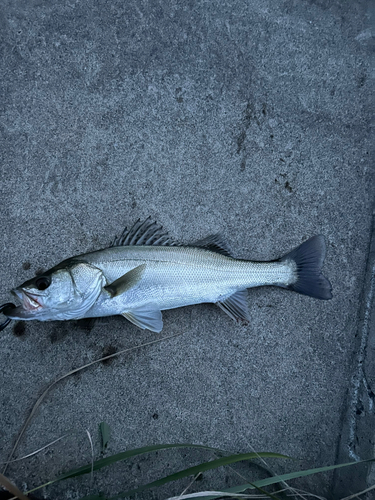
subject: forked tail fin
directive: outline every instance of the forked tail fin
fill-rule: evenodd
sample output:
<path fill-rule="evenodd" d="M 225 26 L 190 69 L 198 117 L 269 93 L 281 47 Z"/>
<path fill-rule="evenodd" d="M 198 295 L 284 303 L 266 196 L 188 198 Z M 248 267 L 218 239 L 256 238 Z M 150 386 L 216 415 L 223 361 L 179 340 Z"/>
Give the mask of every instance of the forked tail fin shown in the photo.
<path fill-rule="evenodd" d="M 328 279 L 323 276 L 321 269 L 325 258 L 326 248 L 324 237 L 320 234 L 309 239 L 280 259 L 282 261 L 291 260 L 295 262 L 296 266 L 297 280 L 286 287 L 299 293 L 323 300 L 327 300 L 332 298 L 332 288 Z"/>

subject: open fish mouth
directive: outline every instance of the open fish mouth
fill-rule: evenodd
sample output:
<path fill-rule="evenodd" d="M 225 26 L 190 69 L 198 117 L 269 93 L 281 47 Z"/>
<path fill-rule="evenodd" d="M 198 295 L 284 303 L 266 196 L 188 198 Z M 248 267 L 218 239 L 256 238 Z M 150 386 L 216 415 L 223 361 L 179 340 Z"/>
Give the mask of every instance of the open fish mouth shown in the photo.
<path fill-rule="evenodd" d="M 14 289 L 10 292 L 20 301 L 21 301 L 21 305 L 5 310 L 4 313 L 9 319 L 18 320 L 26 320 L 39 319 L 43 310 L 42 305 L 38 300 L 40 298 L 31 293 L 27 292 L 23 289 Z"/>
<path fill-rule="evenodd" d="M 23 289 L 14 289 L 13 291 L 12 289 L 12 294 L 18 298 L 22 303 L 21 307 L 26 311 L 31 312 L 36 311 L 36 310 L 41 308 L 42 306 L 38 301 L 37 297 L 29 292 L 27 292 Z"/>

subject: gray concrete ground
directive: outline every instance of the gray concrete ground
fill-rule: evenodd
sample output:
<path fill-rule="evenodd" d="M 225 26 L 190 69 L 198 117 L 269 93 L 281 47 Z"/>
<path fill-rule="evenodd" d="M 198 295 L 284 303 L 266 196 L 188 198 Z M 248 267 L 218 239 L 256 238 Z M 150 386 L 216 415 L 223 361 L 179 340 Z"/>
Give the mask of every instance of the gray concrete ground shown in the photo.
<path fill-rule="evenodd" d="M 314 234 L 325 234 L 328 249 L 324 272 L 332 281 L 334 298 L 326 303 L 284 290 L 267 288 L 249 290 L 250 326 L 239 326 L 213 305 L 202 305 L 164 312 L 164 330 L 159 334 L 140 330 L 119 316 L 85 325 L 76 322 L 14 323 L 0 335 L 0 460 L 5 462 L 34 403 L 49 383 L 76 367 L 109 353 L 176 334 L 180 335 L 123 355 L 108 363 L 95 366 L 58 384 L 47 396 L 28 427 L 14 456 L 26 455 L 68 432 L 69 437 L 35 456 L 9 465 L 7 476 L 23 489 L 30 489 L 92 459 L 86 429 L 92 434 L 95 458 L 101 457 L 97 427 L 104 419 L 112 432 L 106 455 L 141 446 L 164 443 L 198 443 L 235 452 L 274 451 L 298 458 L 296 462 L 267 460 L 268 466 L 276 473 L 373 457 L 374 331 L 371 327 L 372 256 L 370 246 L 374 184 L 371 166 L 371 89 L 374 83 L 369 64 L 372 44 L 370 1 L 347 2 L 319 0 L 179 1 L 0 1 L 1 76 L 0 123 L 1 184 L 0 303 L 10 301 L 10 288 L 72 255 L 106 246 L 124 226 L 151 214 L 177 239 L 186 242 L 220 231 L 230 243 L 236 257 L 264 260 L 276 258 Z M 37 493 L 39 499 L 77 499 L 90 492 L 117 493 L 214 457 L 211 452 L 184 450 L 176 452 L 165 451 L 124 462 L 89 476 L 58 483 Z M 337 499 L 375 484 L 374 470 L 358 465 L 342 474 L 324 474 L 290 483 L 307 491 Z M 190 490 L 223 489 L 254 477 L 247 463 L 203 475 Z M 162 498 L 183 492 L 191 480 L 185 479 L 138 498 Z"/>

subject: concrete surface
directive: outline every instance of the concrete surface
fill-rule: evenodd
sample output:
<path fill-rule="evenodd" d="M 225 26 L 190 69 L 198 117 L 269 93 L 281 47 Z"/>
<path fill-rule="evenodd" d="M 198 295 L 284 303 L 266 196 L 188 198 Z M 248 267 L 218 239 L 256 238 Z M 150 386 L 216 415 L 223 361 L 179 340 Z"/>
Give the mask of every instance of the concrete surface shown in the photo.
<path fill-rule="evenodd" d="M 88 326 L 77 323 L 14 323 L 0 335 L 0 460 L 5 462 L 34 403 L 49 383 L 72 369 L 109 353 L 175 334 L 181 335 L 131 352 L 65 380 L 50 392 L 34 417 L 18 447 L 16 457 L 30 453 L 68 432 L 69 437 L 35 456 L 9 465 L 6 475 L 24 490 L 35 487 L 92 458 L 86 430 L 92 435 L 95 457 L 101 456 L 97 426 L 104 419 L 113 430 L 106 455 L 150 444 L 191 442 L 217 447 L 233 452 L 274 451 L 298 458 L 297 462 L 266 461 L 275 473 L 373 457 L 374 437 L 368 426 L 373 420 L 374 373 L 373 368 L 374 328 L 371 335 L 371 259 L 369 255 L 374 186 L 371 159 L 371 50 L 373 42 L 370 1 L 345 2 L 320 0 L 240 1 L 5 1 L 0 1 L 1 76 L 0 123 L 1 184 L 0 303 L 10 301 L 9 289 L 69 256 L 106 246 L 124 226 L 150 215 L 164 225 L 174 238 L 188 242 L 219 231 L 228 239 L 236 257 L 264 260 L 276 258 L 314 234 L 325 234 L 328 250 L 324 271 L 333 284 L 334 300 L 323 302 L 278 289 L 254 289 L 249 292 L 250 326 L 238 326 L 215 306 L 202 305 L 164 312 L 164 330 L 158 335 L 139 330 L 122 318 L 110 318 Z M 59 483 L 37 493 L 39 499 L 77 499 L 90 492 L 114 494 L 213 457 L 212 453 L 187 450 L 147 455 L 96 473 L 92 485 L 88 476 Z M 344 484 L 340 475 L 326 474 L 289 483 L 314 493 L 336 499 L 374 484 L 374 472 L 361 465 L 344 473 L 351 479 Z M 239 484 L 252 477 L 248 463 L 206 474 L 190 490 L 217 489 Z M 184 491 L 191 479 L 138 496 L 161 499 Z M 367 374 L 364 400 L 361 369 Z M 353 425 L 353 408 L 360 413 Z"/>

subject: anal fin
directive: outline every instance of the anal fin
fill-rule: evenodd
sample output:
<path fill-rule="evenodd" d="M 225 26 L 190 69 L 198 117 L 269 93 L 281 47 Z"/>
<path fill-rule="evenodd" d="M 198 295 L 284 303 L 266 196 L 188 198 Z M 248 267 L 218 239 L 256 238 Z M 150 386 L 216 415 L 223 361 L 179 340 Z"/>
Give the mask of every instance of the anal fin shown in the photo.
<path fill-rule="evenodd" d="M 234 320 L 239 321 L 249 322 L 250 318 L 248 309 L 247 296 L 247 289 L 236 292 L 230 296 L 226 299 L 222 301 L 215 303 Z"/>
<path fill-rule="evenodd" d="M 145 304 L 144 306 L 128 311 L 123 312 L 122 315 L 131 322 L 142 329 L 147 329 L 159 333 L 163 327 L 163 323 L 161 310 L 152 304 Z"/>

